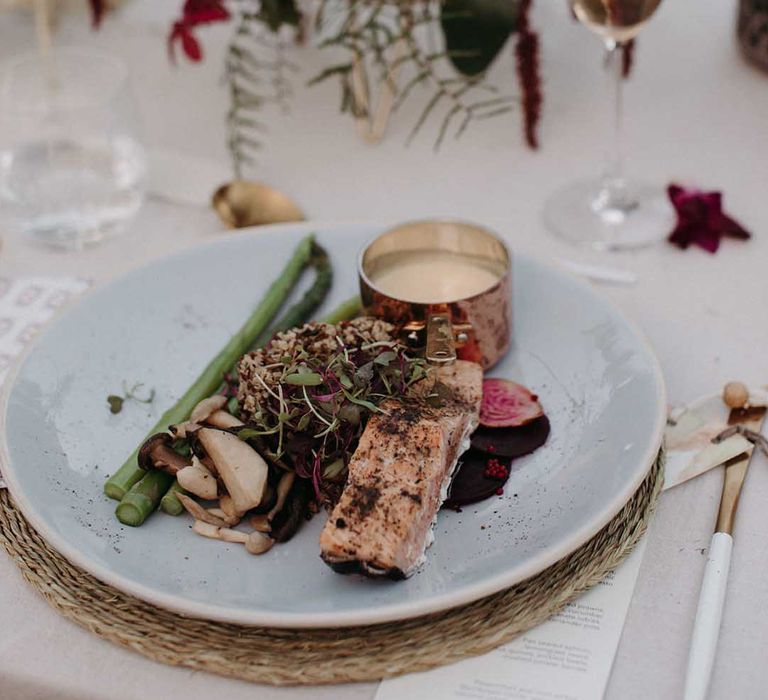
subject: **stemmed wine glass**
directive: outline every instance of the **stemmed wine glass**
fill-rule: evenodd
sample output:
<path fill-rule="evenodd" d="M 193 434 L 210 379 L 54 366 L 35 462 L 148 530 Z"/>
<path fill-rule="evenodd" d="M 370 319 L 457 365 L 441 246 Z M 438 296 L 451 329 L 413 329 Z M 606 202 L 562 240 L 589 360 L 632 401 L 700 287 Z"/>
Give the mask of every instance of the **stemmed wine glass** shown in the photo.
<path fill-rule="evenodd" d="M 622 112 L 622 47 L 636 36 L 657 8 L 662 0 L 569 0 L 577 19 L 604 40 L 606 49 L 606 70 L 615 95 L 614 132 L 610 144 L 603 175 L 598 179 L 572 184 L 555 193 L 545 204 L 544 217 L 547 226 L 554 234 L 571 242 L 602 250 L 613 250 L 640 247 L 656 242 L 665 236 L 670 222 L 670 212 L 662 189 L 637 183 L 626 178 L 624 174 L 622 146 L 623 117 Z"/>

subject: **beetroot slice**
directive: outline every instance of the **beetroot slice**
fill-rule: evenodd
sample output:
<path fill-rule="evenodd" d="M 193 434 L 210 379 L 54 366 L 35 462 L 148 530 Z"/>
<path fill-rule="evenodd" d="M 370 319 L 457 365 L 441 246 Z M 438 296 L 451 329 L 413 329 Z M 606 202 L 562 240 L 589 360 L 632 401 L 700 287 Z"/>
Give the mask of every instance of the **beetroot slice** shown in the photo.
<path fill-rule="evenodd" d="M 494 458 L 493 456 L 471 449 L 462 455 L 458 469 L 454 476 L 449 490 L 449 494 L 443 506 L 449 508 L 457 508 L 484 500 L 496 494 L 497 490 L 503 487 L 508 478 L 490 478 L 485 476 L 489 460 Z M 501 463 L 509 469 L 511 460 L 499 459 Z"/>
<path fill-rule="evenodd" d="M 471 447 L 488 455 L 503 458 L 514 458 L 529 454 L 545 443 L 550 433 L 550 422 L 545 414 L 525 425 L 511 428 L 494 428 L 480 427 L 470 436 Z"/>
<path fill-rule="evenodd" d="M 480 424 L 487 427 L 511 427 L 524 425 L 543 415 L 543 408 L 539 402 L 538 397 L 522 385 L 510 380 L 495 378 L 483 380 L 483 394 L 480 412 Z"/>

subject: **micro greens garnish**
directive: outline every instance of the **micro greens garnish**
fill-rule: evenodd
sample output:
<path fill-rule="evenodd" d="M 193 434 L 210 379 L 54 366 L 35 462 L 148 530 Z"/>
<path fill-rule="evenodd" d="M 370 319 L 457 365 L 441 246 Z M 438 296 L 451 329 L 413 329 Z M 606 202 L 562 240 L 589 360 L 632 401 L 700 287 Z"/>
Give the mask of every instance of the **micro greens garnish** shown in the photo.
<path fill-rule="evenodd" d="M 337 335 L 338 350 L 331 355 L 311 356 L 303 346 L 281 357 L 281 362 L 262 367 L 268 382 L 256 372 L 253 376 L 264 391 L 257 411 L 247 426 L 238 432 L 241 439 L 263 438 L 277 458 L 290 457 L 299 476 L 312 479 L 320 499 L 325 481 L 337 482 L 341 480 L 364 427 L 367 416 L 373 413 L 388 413 L 380 404 L 386 399 L 406 395 L 413 384 L 426 376 L 428 369 L 424 360 L 408 356 L 404 348 L 395 341 L 378 341 L 359 346 L 346 344 Z"/>
<path fill-rule="evenodd" d="M 144 397 L 140 397 L 137 393 L 144 385 L 140 382 L 128 387 L 127 382 L 123 381 L 122 385 L 123 389 L 123 395 L 119 395 L 113 394 L 108 396 L 106 400 L 109 405 L 109 409 L 112 414 L 117 414 L 122 411 L 125 401 L 133 400 L 139 403 L 149 404 L 154 400 L 155 394 L 155 390 L 151 389 L 148 395 Z"/>

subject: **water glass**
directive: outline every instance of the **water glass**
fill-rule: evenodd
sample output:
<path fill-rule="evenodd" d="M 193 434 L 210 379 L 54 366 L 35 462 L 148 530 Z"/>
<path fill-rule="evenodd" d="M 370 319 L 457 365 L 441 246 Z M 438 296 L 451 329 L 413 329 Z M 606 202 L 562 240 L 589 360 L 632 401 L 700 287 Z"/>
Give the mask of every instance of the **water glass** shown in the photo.
<path fill-rule="evenodd" d="M 144 195 L 146 156 L 138 137 L 138 120 L 129 85 L 127 68 L 121 61 L 107 54 L 90 49 L 62 48 L 43 53 L 32 53 L 14 58 L 0 66 L 0 208 L 16 228 L 51 245 L 74 250 L 122 232 L 140 208 Z"/>

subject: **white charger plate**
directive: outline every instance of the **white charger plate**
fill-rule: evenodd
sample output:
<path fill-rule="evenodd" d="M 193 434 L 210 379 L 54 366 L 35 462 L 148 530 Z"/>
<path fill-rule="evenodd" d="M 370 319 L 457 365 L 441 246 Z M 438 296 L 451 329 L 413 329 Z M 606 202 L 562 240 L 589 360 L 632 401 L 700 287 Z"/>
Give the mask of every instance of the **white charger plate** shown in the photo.
<path fill-rule="evenodd" d="M 102 495 L 103 483 L 249 314 L 302 235 L 313 230 L 332 256 L 336 280 L 324 311 L 357 292 L 356 257 L 360 248 L 379 228 L 367 225 L 330 226 L 298 224 L 273 226 L 242 233 L 159 260 L 91 293 L 43 333 L 7 384 L 3 405 L 2 472 L 17 504 L 32 525 L 57 551 L 101 580 L 149 602 L 191 616 L 238 623 L 282 627 L 344 626 L 398 620 L 464 604 L 512 585 L 543 570 L 587 541 L 621 509 L 643 480 L 660 446 L 666 411 L 663 381 L 657 360 L 639 331 L 585 283 L 528 258 L 513 256 L 514 333 L 512 351 L 491 373 L 520 381 L 540 395 L 553 429 L 547 444 L 532 455 L 515 461 L 504 494 L 457 512 L 441 511 L 426 564 L 411 579 L 397 583 L 335 574 L 319 558 L 318 538 L 325 516 L 316 516 L 288 543 L 256 558 L 239 546 L 203 539 L 190 532 L 191 518 L 155 514 L 140 528 L 123 527 L 114 517 L 115 502 Z M 106 396 L 120 391 L 122 382 L 140 382 L 157 393 L 151 406 L 128 401 L 119 415 L 109 413 Z"/>

